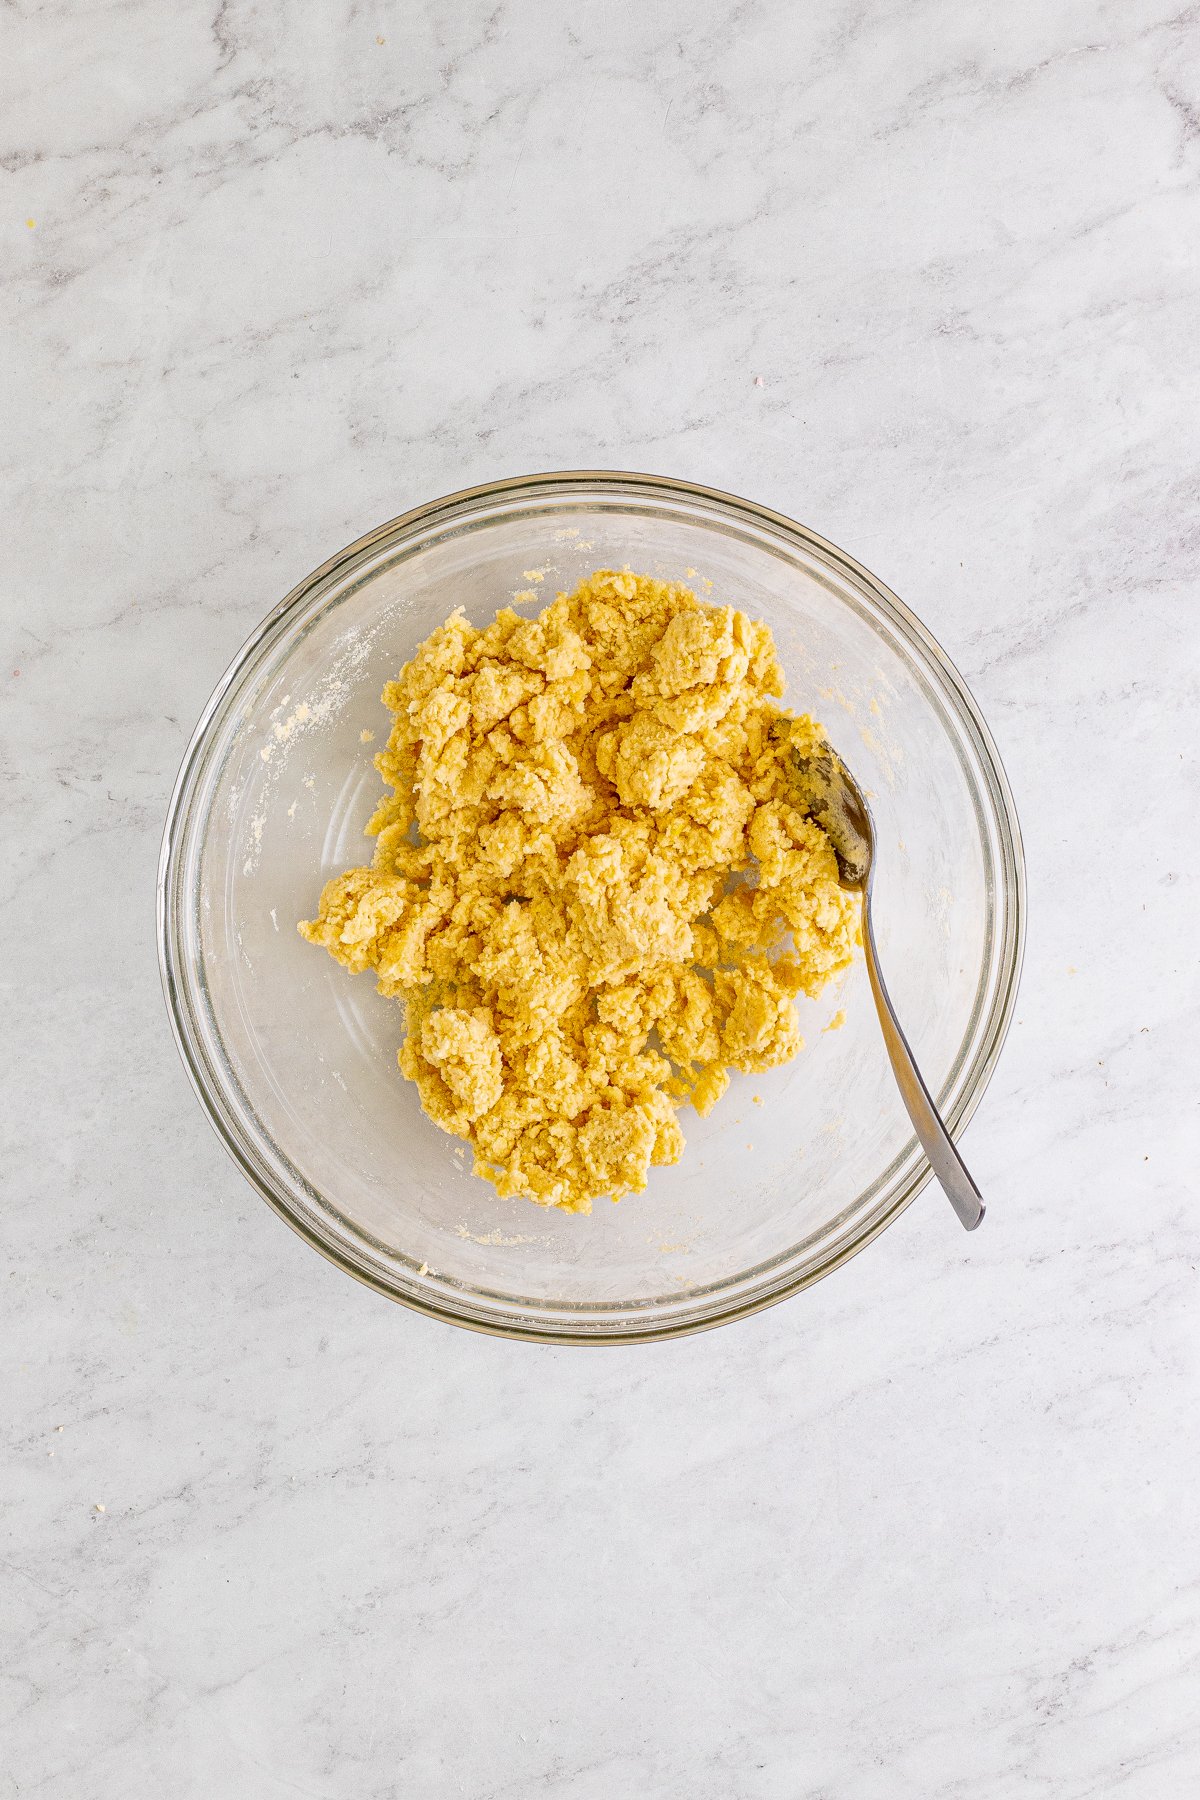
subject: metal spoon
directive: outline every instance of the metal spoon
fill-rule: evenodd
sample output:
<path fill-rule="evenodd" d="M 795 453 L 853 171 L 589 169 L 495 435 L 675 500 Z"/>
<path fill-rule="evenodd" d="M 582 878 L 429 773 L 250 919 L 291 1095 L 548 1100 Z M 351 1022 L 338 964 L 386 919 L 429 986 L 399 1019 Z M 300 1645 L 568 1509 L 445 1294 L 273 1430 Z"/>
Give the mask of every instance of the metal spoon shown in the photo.
<path fill-rule="evenodd" d="M 875 840 L 873 819 L 866 798 L 840 757 L 827 742 L 816 754 L 793 745 L 792 756 L 798 794 L 804 808 L 827 833 L 837 861 L 841 886 L 862 891 L 862 934 L 868 975 L 893 1071 L 915 1132 L 936 1176 L 963 1226 L 969 1231 L 979 1226 L 985 1211 L 982 1199 L 952 1140 L 923 1079 L 895 1013 L 880 970 L 871 912 Z"/>

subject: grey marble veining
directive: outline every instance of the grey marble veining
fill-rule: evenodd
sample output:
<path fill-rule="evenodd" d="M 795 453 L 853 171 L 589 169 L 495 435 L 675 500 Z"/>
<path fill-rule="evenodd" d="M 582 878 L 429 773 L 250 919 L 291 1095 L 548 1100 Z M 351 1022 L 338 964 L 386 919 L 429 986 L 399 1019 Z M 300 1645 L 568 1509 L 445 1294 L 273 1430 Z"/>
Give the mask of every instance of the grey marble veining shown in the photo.
<path fill-rule="evenodd" d="M 1200 114 L 1200 17 L 1168 4 L 663 0 L 653 5 L 275 5 L 26 0 L 0 22 L 2 602 L 4 1367 L 9 1398 L 0 1571 L 0 1797 L 384 1800 L 389 1797 L 711 1800 L 1185 1800 L 1200 1790 L 1200 1507 L 1196 1052 Z M 213 683 L 259 616 L 327 553 L 414 502 L 497 474 L 585 465 L 662 470 L 754 495 L 844 544 L 913 604 L 964 671 L 998 736 L 1026 829 L 1032 920 L 1019 1021 L 966 1145 L 991 1207 L 970 1240 L 933 1193 L 833 1280 L 752 1322 L 677 1344 L 595 1354 L 503 1344 L 423 1322 L 353 1286 L 282 1228 L 226 1161 L 185 1085 L 161 1006 L 152 932 L 156 844 L 177 760 Z"/>

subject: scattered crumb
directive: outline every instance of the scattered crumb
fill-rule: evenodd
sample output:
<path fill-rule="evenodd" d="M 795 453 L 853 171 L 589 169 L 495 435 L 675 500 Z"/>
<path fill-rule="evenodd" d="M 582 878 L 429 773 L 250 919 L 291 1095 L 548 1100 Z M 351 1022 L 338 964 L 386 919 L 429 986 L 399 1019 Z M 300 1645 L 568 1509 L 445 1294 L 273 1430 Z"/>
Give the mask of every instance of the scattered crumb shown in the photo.
<path fill-rule="evenodd" d="M 838 688 L 832 686 L 820 689 L 820 697 L 838 705 L 853 717 L 855 710 L 854 705 Z"/>
<path fill-rule="evenodd" d="M 824 1029 L 825 1033 L 840 1029 L 846 1023 L 846 1015 L 844 1010 L 839 1009 L 832 1018 Z"/>
<path fill-rule="evenodd" d="M 761 374 L 754 376 L 753 381 L 754 386 L 761 389 L 765 387 L 765 381 Z"/>
<path fill-rule="evenodd" d="M 104 1503 L 95 1503 L 93 1510 L 98 1514 L 103 1514 L 106 1510 Z"/>
<path fill-rule="evenodd" d="M 524 580 L 534 583 L 539 583 L 545 581 L 546 569 L 538 569 L 526 570 L 522 572 Z"/>
<path fill-rule="evenodd" d="M 387 40 L 382 36 L 376 36 L 376 42 L 378 46 L 383 46 Z"/>
<path fill-rule="evenodd" d="M 687 579 L 696 579 L 698 576 L 698 571 L 692 567 L 688 567 L 685 572 Z"/>
<path fill-rule="evenodd" d="M 287 815 L 289 819 L 294 818 L 298 807 L 298 801 L 294 800 L 290 806 L 289 806 Z"/>
<path fill-rule="evenodd" d="M 365 745 L 374 741 L 375 737 L 375 732 L 368 728 L 364 728 L 360 733 L 359 742 Z"/>
<path fill-rule="evenodd" d="M 419 1275 L 423 1277 L 427 1276 L 430 1272 L 429 1266 L 426 1262 L 422 1262 L 419 1269 Z"/>
<path fill-rule="evenodd" d="M 36 222 L 34 218 L 28 217 L 25 222 L 27 228 L 31 230 L 35 228 Z"/>
<path fill-rule="evenodd" d="M 871 713 L 878 717 L 882 717 L 882 709 L 878 699 L 873 697 L 870 703 L 869 709 Z"/>
<path fill-rule="evenodd" d="M 301 702 L 287 719 L 275 722 L 272 728 L 276 741 L 283 742 L 289 738 L 297 726 L 307 721 L 310 715 L 310 707 L 305 703 Z"/>
<path fill-rule="evenodd" d="M 752 1098 L 752 1103 L 758 1106 L 762 1106 L 764 1104 L 762 1096 L 758 1095 L 754 1095 Z"/>
<path fill-rule="evenodd" d="M 276 908 L 270 908 L 270 917 L 274 928 L 277 933 L 279 929 Z"/>
<path fill-rule="evenodd" d="M 1074 975 L 1078 972 L 1077 969 L 1074 965 L 1067 965 L 1067 973 L 1070 975 Z"/>
<path fill-rule="evenodd" d="M 250 829 L 253 842 L 253 846 L 243 866 L 243 873 L 249 876 L 252 872 L 261 846 L 265 821 L 265 814 L 259 813 L 252 819 Z"/>
<path fill-rule="evenodd" d="M 512 597 L 514 604 L 521 605 L 535 603 L 538 597 L 534 589 L 526 589 L 512 593 Z"/>
<path fill-rule="evenodd" d="M 464 1223 L 457 1226 L 457 1235 L 461 1238 L 483 1246 L 496 1247 L 511 1247 L 535 1243 L 539 1241 L 537 1237 L 524 1235 L 505 1236 L 498 1228 L 483 1234 L 473 1234 Z"/>
<path fill-rule="evenodd" d="M 309 776 L 304 778 L 303 785 L 305 788 L 311 790 L 315 785 L 315 776 Z"/>
<path fill-rule="evenodd" d="M 866 750 L 877 758 L 884 766 L 884 770 L 891 786 L 892 782 L 890 770 L 890 759 L 887 750 L 877 737 L 867 727 L 863 726 L 859 730 L 859 736 Z"/>

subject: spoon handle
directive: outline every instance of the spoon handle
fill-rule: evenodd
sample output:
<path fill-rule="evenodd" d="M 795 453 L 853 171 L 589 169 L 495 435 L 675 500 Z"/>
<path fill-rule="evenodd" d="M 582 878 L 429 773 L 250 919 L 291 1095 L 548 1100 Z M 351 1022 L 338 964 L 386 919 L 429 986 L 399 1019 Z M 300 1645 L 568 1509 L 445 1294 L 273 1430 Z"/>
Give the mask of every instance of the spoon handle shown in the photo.
<path fill-rule="evenodd" d="M 984 1217 L 984 1204 L 977 1188 L 955 1146 L 922 1077 L 896 1015 L 880 970 L 872 922 L 869 887 L 863 897 L 863 938 L 867 970 L 891 1064 L 909 1117 L 934 1173 L 964 1228 L 973 1231 Z"/>

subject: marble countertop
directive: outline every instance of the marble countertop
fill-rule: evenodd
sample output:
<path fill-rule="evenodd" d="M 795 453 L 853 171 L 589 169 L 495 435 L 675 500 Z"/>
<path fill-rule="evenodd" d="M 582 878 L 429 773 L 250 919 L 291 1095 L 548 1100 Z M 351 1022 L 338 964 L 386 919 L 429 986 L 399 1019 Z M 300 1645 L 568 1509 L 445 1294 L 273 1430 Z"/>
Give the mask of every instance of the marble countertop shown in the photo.
<path fill-rule="evenodd" d="M 1200 1792 L 1200 1345 L 1196 1079 L 1200 58 L 1196 13 L 1152 0 L 961 7 L 946 0 L 668 0 L 644 7 L 500 0 L 312 7 L 34 0 L 5 14 L 1 115 L 3 581 L 4 1361 L 8 1397 L 0 1568 L 0 1795 L 171 1799 L 810 1800 L 1183 1800 Z M 991 1203 L 985 1229 L 967 1239 L 932 1189 L 870 1250 L 816 1289 L 749 1322 L 679 1343 L 594 1353 L 501 1343 L 424 1321 L 356 1287 L 285 1230 L 228 1163 L 186 1085 L 158 991 L 153 912 L 157 843 L 177 761 L 214 682 L 259 616 L 326 554 L 415 502 L 500 474 L 587 464 L 667 472 L 755 496 L 843 544 L 910 601 L 963 670 L 1000 741 L 1026 831 L 1031 924 L 1019 1020 L 965 1147 Z"/>

